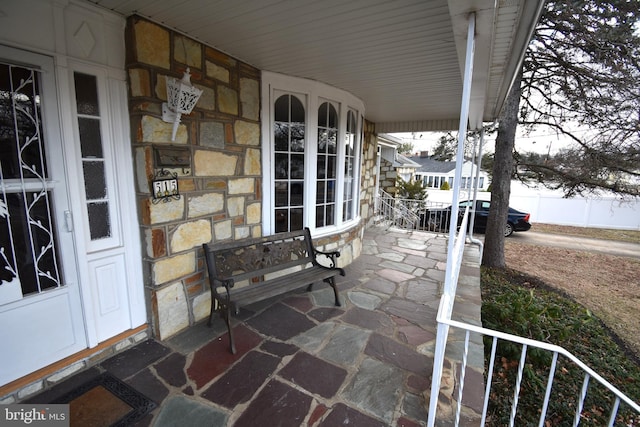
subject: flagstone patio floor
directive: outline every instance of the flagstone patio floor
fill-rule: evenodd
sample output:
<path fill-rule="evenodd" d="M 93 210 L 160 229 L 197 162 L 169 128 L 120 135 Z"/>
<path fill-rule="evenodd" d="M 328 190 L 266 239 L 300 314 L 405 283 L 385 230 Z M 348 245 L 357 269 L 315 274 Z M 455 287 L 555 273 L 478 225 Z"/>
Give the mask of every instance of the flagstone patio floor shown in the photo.
<path fill-rule="evenodd" d="M 445 275 L 447 238 L 443 235 L 372 227 L 365 232 L 362 253 L 346 270 L 346 276 L 337 279 L 342 307 L 334 306 L 332 290 L 324 284 L 315 285 L 312 292 L 301 291 L 247 307 L 234 322 L 237 355 L 230 354 L 225 323 L 217 316 L 211 329 L 201 322 L 168 341 L 148 340 L 112 357 L 28 401 L 45 403 L 96 375 L 107 371 L 155 401 L 158 406 L 135 426 L 339 426 L 426 426 L 436 332 L 436 316 Z M 454 306 L 458 319 L 480 325 L 479 253 L 476 247 L 467 245 L 459 282 L 459 295 Z M 482 345 L 480 341 L 472 345 L 465 377 L 461 425 L 477 425 L 483 391 Z M 461 338 L 452 333 L 448 347 L 438 417 L 438 425 L 450 425 L 451 411 L 455 404 Z"/>

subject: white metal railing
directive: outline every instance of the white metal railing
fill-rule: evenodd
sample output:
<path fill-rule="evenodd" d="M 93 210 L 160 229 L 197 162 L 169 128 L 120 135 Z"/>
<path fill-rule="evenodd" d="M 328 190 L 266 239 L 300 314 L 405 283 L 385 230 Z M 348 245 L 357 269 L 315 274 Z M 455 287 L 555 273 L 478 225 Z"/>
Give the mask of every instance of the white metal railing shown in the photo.
<path fill-rule="evenodd" d="M 493 337 L 493 341 L 487 375 L 481 421 L 479 425 L 484 426 L 487 419 L 487 413 L 490 396 L 498 340 L 508 341 L 522 346 L 512 401 L 509 425 L 514 427 L 520 393 L 524 392 L 522 380 L 528 348 L 535 348 L 548 352 L 552 355 L 544 398 L 540 404 L 541 408 L 538 426 L 545 427 L 548 406 L 559 356 L 561 356 L 584 372 L 582 391 L 576 398 L 575 406 L 576 410 L 573 422 L 574 427 L 579 425 L 591 378 L 604 387 L 615 397 L 613 405 L 610 409 L 608 426 L 614 426 L 621 402 L 636 413 L 636 419 L 626 426 L 640 426 L 640 406 L 622 392 L 567 350 L 559 346 L 509 334 L 453 320 L 452 315 L 457 286 L 464 250 L 469 209 L 467 207 L 458 233 L 454 239 L 454 247 L 449 253 L 444 287 L 437 315 L 437 332 L 429 410 L 428 426 L 434 426 L 437 415 L 437 406 L 444 366 L 444 358 L 450 327 L 465 331 L 465 338 L 461 362 L 460 376 L 458 380 L 458 394 L 454 425 L 458 426 L 460 422 L 465 375 L 469 350 L 469 334 L 473 333 Z"/>
<path fill-rule="evenodd" d="M 376 214 L 383 220 L 399 228 L 424 230 L 443 233 L 447 233 L 449 229 L 449 220 L 451 213 L 450 205 L 442 202 L 431 202 L 427 200 L 422 200 L 397 198 L 380 189 L 376 201 Z"/>
<path fill-rule="evenodd" d="M 528 347 L 540 349 L 552 353 L 552 359 L 547 380 L 544 399 L 541 403 L 540 416 L 538 422 L 539 427 L 545 426 L 548 406 L 559 356 L 562 356 L 575 365 L 584 372 L 582 390 L 576 398 L 575 407 L 576 409 L 572 425 L 579 426 L 590 380 L 593 379 L 606 388 L 615 398 L 609 413 L 607 426 L 614 426 L 622 402 L 636 413 L 635 421 L 631 421 L 631 426 L 638 425 L 633 423 L 640 423 L 640 406 L 575 356 L 563 348 L 559 346 L 480 327 L 449 319 L 438 313 L 437 323 L 460 329 L 465 331 L 465 344 L 463 350 L 462 363 L 458 402 L 462 402 L 462 397 L 464 385 L 464 376 L 468 352 L 469 334 L 473 333 L 493 337 L 490 360 L 487 375 L 488 380 L 485 386 L 484 403 L 480 425 L 485 425 L 491 388 L 498 339 L 522 345 L 522 349 L 519 361 L 509 421 L 509 426 L 514 426 L 520 392 L 522 392 L 522 381 Z M 458 405 L 456 413 L 456 427 L 458 425 L 462 405 Z"/>
<path fill-rule="evenodd" d="M 386 222 L 397 227 L 405 229 L 417 229 L 420 221 L 420 217 L 416 212 L 416 208 L 419 201 L 415 200 L 401 199 L 397 199 L 385 191 L 380 189 L 376 202 L 376 215 Z"/>

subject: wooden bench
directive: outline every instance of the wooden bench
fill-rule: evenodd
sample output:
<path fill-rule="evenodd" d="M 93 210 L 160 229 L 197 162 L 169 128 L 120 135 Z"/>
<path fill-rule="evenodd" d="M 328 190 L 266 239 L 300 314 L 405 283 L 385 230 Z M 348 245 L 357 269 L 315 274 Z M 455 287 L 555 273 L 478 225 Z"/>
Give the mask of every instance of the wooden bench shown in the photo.
<path fill-rule="evenodd" d="M 239 308 L 269 298 L 306 286 L 310 292 L 314 282 L 323 281 L 327 283 L 333 288 L 336 306 L 341 306 L 334 278 L 339 274 L 345 276 L 344 270 L 336 266 L 336 260 L 340 255 L 339 251 L 329 252 L 318 251 L 313 245 L 309 228 L 298 231 L 283 233 L 261 238 L 249 239 L 214 245 L 203 244 L 211 292 L 211 309 L 207 326 L 211 326 L 214 311 L 219 311 L 226 323 L 230 341 L 230 350 L 234 355 L 236 351 L 231 328 L 231 312 L 238 314 Z M 321 265 L 316 258 L 317 254 L 324 256 L 328 265 Z"/>

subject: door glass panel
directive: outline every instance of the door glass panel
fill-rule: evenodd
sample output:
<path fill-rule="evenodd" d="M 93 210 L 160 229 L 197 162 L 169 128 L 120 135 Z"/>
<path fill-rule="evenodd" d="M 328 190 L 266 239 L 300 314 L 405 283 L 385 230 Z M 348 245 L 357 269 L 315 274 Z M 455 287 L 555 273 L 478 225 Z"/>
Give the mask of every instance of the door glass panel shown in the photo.
<path fill-rule="evenodd" d="M 104 167 L 104 163 L 99 161 L 93 162 L 88 161 L 83 163 L 85 186 L 86 195 L 88 199 L 100 199 L 106 197 L 107 193 L 106 187 Z"/>
<path fill-rule="evenodd" d="M 78 73 L 74 73 L 74 77 L 76 92 L 77 110 L 78 114 L 94 116 L 100 116 L 99 110 L 98 97 L 96 87 L 96 80 L 95 76 Z"/>
<path fill-rule="evenodd" d="M 110 235 L 110 219 L 108 205 L 105 201 L 98 203 L 89 203 L 87 206 L 89 218 L 90 232 L 91 239 L 94 240 L 109 237 Z"/>
<path fill-rule="evenodd" d="M 100 129 L 101 124 L 98 97 L 97 77 L 75 72 L 74 77 L 76 96 L 76 104 L 78 115 L 78 126 L 80 139 L 86 203 L 86 212 L 88 220 L 91 241 L 111 237 L 111 227 L 104 154 L 102 137 Z"/>
<path fill-rule="evenodd" d="M 54 183 L 48 178 L 41 120 L 41 98 L 38 72 L 24 67 L 0 64 L 0 178 L 2 185 L 0 196 L 0 287 L 16 287 L 17 293 L 13 293 L 12 301 L 23 296 L 62 286 L 54 223 L 52 219 L 52 194 Z M 11 301 L 3 300 L 0 304 Z"/>
<path fill-rule="evenodd" d="M 100 121 L 94 118 L 87 118 L 79 117 L 78 121 L 79 123 L 79 131 L 82 157 L 87 158 L 95 157 L 96 158 L 103 158 L 102 149 L 102 143 L 100 131 Z"/>

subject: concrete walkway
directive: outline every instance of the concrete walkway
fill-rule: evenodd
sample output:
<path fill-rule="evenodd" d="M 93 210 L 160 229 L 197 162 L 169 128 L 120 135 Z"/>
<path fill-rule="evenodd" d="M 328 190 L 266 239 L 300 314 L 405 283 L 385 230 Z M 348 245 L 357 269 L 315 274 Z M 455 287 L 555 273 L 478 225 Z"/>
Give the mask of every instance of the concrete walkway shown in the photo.
<path fill-rule="evenodd" d="M 111 358 L 29 401 L 45 403 L 95 375 L 107 370 L 159 404 L 155 410 L 137 422 L 137 426 L 233 426 L 281 425 L 330 426 L 425 426 L 426 422 L 436 331 L 435 319 L 443 284 L 446 261 L 446 237 L 432 233 L 396 231 L 373 228 L 365 233 L 362 255 L 346 269 L 346 277 L 338 279 L 342 307 L 334 307 L 331 288 L 319 284 L 313 292 L 300 292 L 248 307 L 235 322 L 236 355 L 229 354 L 225 323 L 217 317 L 212 329 L 200 324 L 165 342 L 147 341 Z M 479 262 L 477 250 L 470 246 L 465 257 L 455 309 L 457 319 L 480 324 Z M 483 390 L 483 368 L 482 341 L 473 341 L 466 376 L 462 425 L 477 425 Z M 463 337 L 451 333 L 438 414 L 439 425 L 450 425 L 457 389 Z"/>

